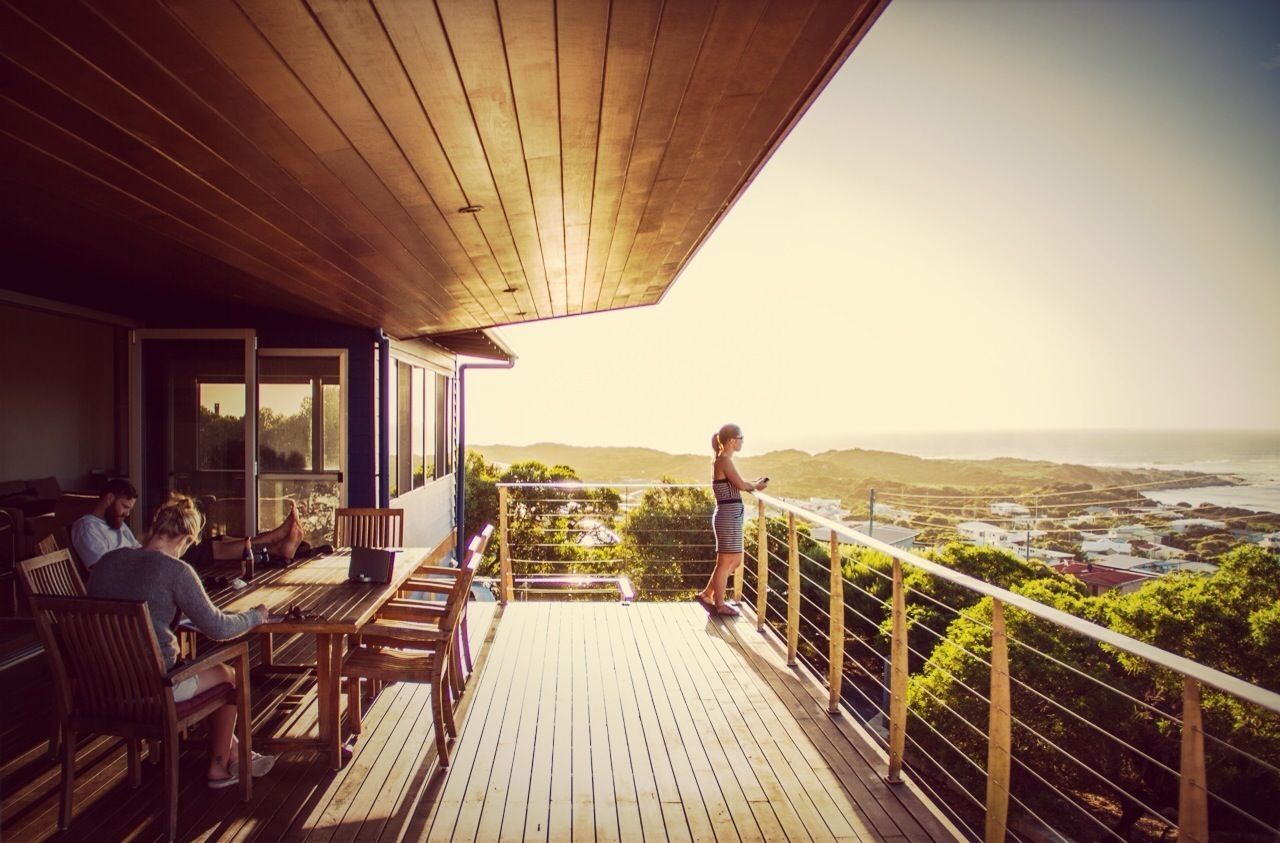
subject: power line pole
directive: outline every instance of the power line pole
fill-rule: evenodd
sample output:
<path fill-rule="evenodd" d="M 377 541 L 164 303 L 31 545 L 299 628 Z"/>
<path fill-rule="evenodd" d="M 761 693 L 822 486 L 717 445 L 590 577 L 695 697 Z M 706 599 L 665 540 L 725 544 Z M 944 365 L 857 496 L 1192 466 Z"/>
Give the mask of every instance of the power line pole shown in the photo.
<path fill-rule="evenodd" d="M 868 536 L 873 536 L 874 530 L 874 518 L 875 496 L 875 489 L 871 487 L 869 494 L 869 508 L 868 531 Z"/>

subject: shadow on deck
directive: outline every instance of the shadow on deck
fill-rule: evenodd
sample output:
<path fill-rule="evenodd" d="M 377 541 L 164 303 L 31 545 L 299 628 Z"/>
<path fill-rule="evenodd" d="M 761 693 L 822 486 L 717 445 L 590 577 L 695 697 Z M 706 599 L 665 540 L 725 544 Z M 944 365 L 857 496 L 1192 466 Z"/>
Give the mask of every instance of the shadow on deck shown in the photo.
<path fill-rule="evenodd" d="M 776 647 L 746 620 L 714 621 L 694 604 L 512 603 L 493 625 L 493 604 L 473 604 L 474 640 L 487 639 L 463 702 L 461 731 L 449 770 L 438 771 L 426 687 L 390 685 L 372 705 L 352 760 L 336 774 L 318 754 L 282 755 L 271 775 L 255 781 L 253 801 L 245 805 L 233 791 L 209 791 L 203 782 L 207 754 L 201 738 L 185 743 L 182 756 L 179 837 L 186 840 L 689 840 L 946 840 L 954 837 L 912 790 L 882 783 L 875 749 L 845 718 L 827 716 L 817 683 L 785 666 Z M 145 764 L 143 786 L 135 791 L 127 787 L 123 749 L 115 739 L 89 739 L 79 750 L 75 823 L 65 836 L 56 831 L 58 768 L 44 759 L 45 709 L 29 705 L 24 742 L 10 721 L 4 743 L 2 833 L 6 841 L 57 839 L 161 840 L 159 769 Z M 292 689 L 288 677 L 254 675 L 255 720 Z M 315 700 L 313 692 L 302 695 L 281 719 L 290 735 L 315 730 Z M 286 655 L 300 660 L 308 641 L 300 639 Z"/>

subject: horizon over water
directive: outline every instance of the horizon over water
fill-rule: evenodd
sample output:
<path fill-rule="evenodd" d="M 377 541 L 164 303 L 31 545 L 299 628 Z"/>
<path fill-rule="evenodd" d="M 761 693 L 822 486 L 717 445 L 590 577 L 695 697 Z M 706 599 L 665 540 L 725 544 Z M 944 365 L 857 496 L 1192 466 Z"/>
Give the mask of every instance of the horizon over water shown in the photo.
<path fill-rule="evenodd" d="M 1031 430 L 887 432 L 833 436 L 801 437 L 789 445 L 813 453 L 854 448 L 891 451 L 932 459 L 994 459 L 1003 457 L 1095 466 L 1164 468 L 1235 474 L 1280 479 L 1280 430 L 1035 429 Z M 766 450 L 778 450 L 772 438 Z"/>
<path fill-rule="evenodd" d="M 796 446 L 817 453 L 825 450 L 855 448 L 890 451 L 937 459 L 992 459 L 1004 457 L 1103 467 L 1150 468 L 1236 475 L 1247 481 L 1244 486 L 1187 488 L 1171 492 L 1149 492 L 1147 496 L 1165 503 L 1185 501 L 1195 505 L 1202 502 L 1280 513 L 1280 430 L 1203 430 L 1199 431 L 1143 430 L 1062 430 L 1022 431 L 954 431 L 864 434 L 813 440 Z"/>

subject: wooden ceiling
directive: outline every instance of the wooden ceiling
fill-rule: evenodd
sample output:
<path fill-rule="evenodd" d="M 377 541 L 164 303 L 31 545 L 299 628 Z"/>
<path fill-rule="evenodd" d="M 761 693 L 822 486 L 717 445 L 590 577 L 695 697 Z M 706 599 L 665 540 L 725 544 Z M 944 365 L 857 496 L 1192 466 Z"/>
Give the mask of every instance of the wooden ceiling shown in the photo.
<path fill-rule="evenodd" d="M 244 300 L 385 330 L 400 338 L 466 330 L 656 302 L 882 10 L 887 0 L 243 0 L 0 0 L 0 154 L 4 156 L 2 226 L 9 253 L 24 253 L 22 286 L 55 297 L 92 299 L 103 279 L 85 279 L 85 264 L 102 266 L 113 298 L 126 308 L 145 295 Z"/>

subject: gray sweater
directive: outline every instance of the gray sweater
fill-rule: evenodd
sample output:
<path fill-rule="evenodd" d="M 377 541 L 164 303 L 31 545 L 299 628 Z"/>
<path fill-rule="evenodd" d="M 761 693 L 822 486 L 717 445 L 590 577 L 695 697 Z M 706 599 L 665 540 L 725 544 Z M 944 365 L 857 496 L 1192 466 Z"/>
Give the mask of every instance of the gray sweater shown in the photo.
<path fill-rule="evenodd" d="M 159 551 L 150 551 L 137 548 L 121 548 L 103 555 L 93 567 L 87 585 L 87 595 L 93 598 L 146 601 L 167 671 L 178 661 L 178 640 L 169 625 L 177 619 L 179 610 L 188 617 L 201 633 L 215 640 L 227 640 L 240 636 L 266 620 L 253 609 L 238 613 L 225 613 L 212 604 L 195 570 L 188 564 Z"/>

